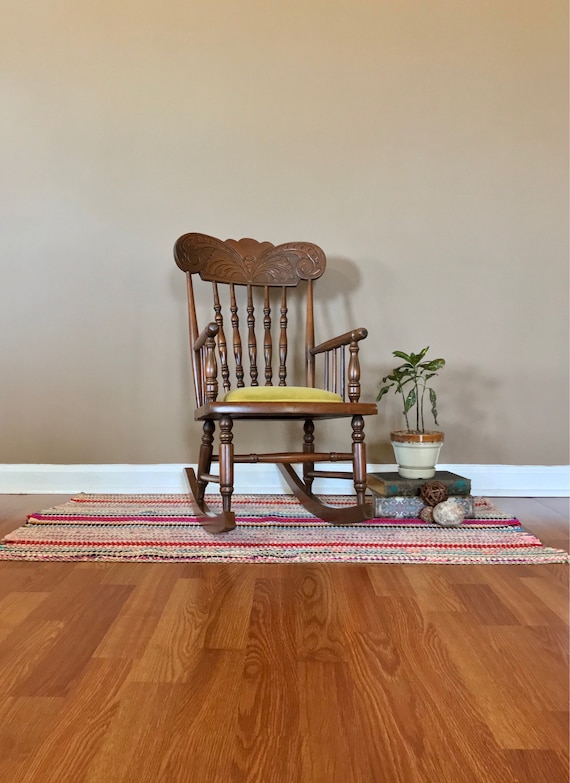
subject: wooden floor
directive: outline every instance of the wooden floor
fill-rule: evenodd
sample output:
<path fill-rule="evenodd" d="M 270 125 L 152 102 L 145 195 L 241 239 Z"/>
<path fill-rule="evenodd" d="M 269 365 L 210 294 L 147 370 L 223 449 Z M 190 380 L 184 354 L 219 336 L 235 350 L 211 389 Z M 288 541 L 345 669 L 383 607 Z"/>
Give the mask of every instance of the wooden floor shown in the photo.
<path fill-rule="evenodd" d="M 0 562 L 0 781 L 55 783 L 178 782 L 341 783 L 568 783 L 568 567 L 563 565 L 511 566 L 285 565 L 50 563 Z M 568 549 L 568 501 L 564 499 L 501 499 L 495 501 L 550 546 Z M 67 500 L 63 496 L 0 496 L 0 536 L 22 524 L 26 514 Z"/>

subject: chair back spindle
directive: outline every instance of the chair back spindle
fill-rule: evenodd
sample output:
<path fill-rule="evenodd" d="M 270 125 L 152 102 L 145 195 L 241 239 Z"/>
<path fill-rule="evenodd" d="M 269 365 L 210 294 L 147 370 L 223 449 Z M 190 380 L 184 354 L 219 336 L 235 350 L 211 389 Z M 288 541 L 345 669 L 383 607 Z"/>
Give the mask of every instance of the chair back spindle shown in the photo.
<path fill-rule="evenodd" d="M 305 342 L 306 364 L 306 385 L 310 387 L 315 387 L 315 358 L 310 350 L 315 346 L 314 325 L 313 296 L 313 282 L 311 278 L 308 282 L 306 308 L 306 335 Z M 328 388 L 325 383 L 325 388 Z"/>
<path fill-rule="evenodd" d="M 331 390 L 335 393 L 337 393 L 338 383 L 338 363 L 337 358 L 338 348 L 334 348 L 332 355 L 332 388 Z"/>
<path fill-rule="evenodd" d="M 252 285 L 247 285 L 247 315 L 248 337 L 248 350 L 250 366 L 250 380 L 252 386 L 258 386 L 257 351 L 257 344 L 255 332 L 255 320 Z"/>
<path fill-rule="evenodd" d="M 218 285 L 215 281 L 212 283 L 213 289 L 215 320 L 218 327 L 218 350 L 220 358 L 222 379 L 224 390 L 230 391 L 229 370 L 227 359 L 227 346 L 223 326 L 223 322 L 222 309 L 219 296 Z"/>
<path fill-rule="evenodd" d="M 288 348 L 287 337 L 287 329 L 288 321 L 287 314 L 288 310 L 287 305 L 287 295 L 285 285 L 282 289 L 280 313 L 279 357 L 279 386 L 286 386 L 287 367 L 286 366 Z"/>
<path fill-rule="evenodd" d="M 265 386 L 272 386 L 272 348 L 271 325 L 271 312 L 269 287 L 265 285 L 264 290 L 264 308 L 263 306 L 264 319 L 263 323 L 264 327 L 264 351 L 265 373 Z"/>
<path fill-rule="evenodd" d="M 234 284 L 230 283 L 230 307 L 233 336 L 233 346 L 235 365 L 235 370 L 237 386 L 239 388 L 244 386 L 244 371 L 242 361 L 242 346 L 239 328 L 239 317 Z"/>

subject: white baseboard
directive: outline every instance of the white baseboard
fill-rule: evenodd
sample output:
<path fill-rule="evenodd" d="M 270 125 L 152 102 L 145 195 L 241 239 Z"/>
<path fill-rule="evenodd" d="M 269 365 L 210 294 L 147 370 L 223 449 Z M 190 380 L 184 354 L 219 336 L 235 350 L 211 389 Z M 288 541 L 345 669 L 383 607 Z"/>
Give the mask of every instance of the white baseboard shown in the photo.
<path fill-rule="evenodd" d="M 112 464 L 82 465 L 0 464 L 0 494 L 27 494 L 124 493 L 183 493 L 189 491 L 183 465 L 171 464 L 118 465 Z M 471 479 L 473 495 L 496 497 L 570 497 L 570 466 L 440 464 L 438 469 L 448 470 Z M 267 493 L 279 494 L 290 492 L 275 465 L 257 465 L 243 464 L 235 468 L 235 492 L 244 494 Z M 350 481 L 321 479 L 314 482 L 315 493 L 341 494 L 351 492 Z M 396 470 L 396 464 L 372 464 L 367 467 L 369 472 Z"/>

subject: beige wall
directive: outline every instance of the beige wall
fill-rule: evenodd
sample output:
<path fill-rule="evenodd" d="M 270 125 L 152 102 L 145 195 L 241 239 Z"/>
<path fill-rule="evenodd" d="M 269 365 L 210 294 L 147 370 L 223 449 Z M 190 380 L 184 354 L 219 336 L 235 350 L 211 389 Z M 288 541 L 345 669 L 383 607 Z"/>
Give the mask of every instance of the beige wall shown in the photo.
<path fill-rule="evenodd" d="M 370 333 L 363 355 L 367 397 L 372 397 L 395 349 L 416 350 L 428 344 L 449 363 L 439 382 L 441 427 L 447 432 L 444 461 L 462 463 L 553 464 L 568 463 L 568 168 L 567 3 L 563 0 L 362 0 L 216 1 L 168 0 L 63 0 L 47 3 L 0 0 L 1 169 L 0 294 L 2 365 L 0 388 L 0 462 L 180 462 L 195 459 L 183 278 L 173 264 L 171 246 L 179 234 L 194 230 L 224 237 L 252 236 L 276 242 L 304 238 L 321 244 L 329 256 L 329 276 L 321 290 L 326 312 L 317 339 L 352 326 L 367 325 Z M 367 424 L 371 461 L 392 461 L 386 434 L 398 420 L 395 405 Z"/>

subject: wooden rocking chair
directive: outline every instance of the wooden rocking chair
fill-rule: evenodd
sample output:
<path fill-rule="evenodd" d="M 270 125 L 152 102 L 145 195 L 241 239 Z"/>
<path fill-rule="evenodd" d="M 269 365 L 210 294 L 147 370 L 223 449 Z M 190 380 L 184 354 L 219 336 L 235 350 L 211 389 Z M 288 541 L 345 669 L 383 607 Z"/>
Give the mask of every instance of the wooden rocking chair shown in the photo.
<path fill-rule="evenodd" d="M 223 532 L 235 528 L 235 515 L 231 510 L 235 463 L 276 463 L 294 494 L 311 513 L 334 524 L 349 524 L 373 518 L 373 505 L 366 502 L 366 457 L 363 416 L 377 414 L 376 403 L 360 403 L 359 342 L 367 336 L 367 329 L 358 328 L 315 346 L 313 307 L 313 281 L 322 276 L 326 265 L 325 253 L 315 244 L 299 242 L 278 245 L 247 239 L 223 241 L 200 233 L 187 233 L 175 242 L 174 253 L 177 266 L 186 273 L 189 311 L 190 345 L 196 403 L 195 419 L 203 422 L 203 434 L 199 454 L 197 474 L 190 468 L 186 469 L 192 493 L 203 514 L 202 523 L 210 532 Z M 302 452 L 234 454 L 232 427 L 235 420 L 300 420 L 304 422 Z M 291 352 L 288 337 L 289 292 L 296 295 L 306 286 L 306 319 L 304 344 L 302 348 L 305 377 L 305 386 L 287 386 L 287 359 Z M 314 445 L 314 420 L 350 417 L 352 427 L 352 448 L 346 453 L 316 452 Z M 352 479 L 356 493 L 355 504 L 343 509 L 324 504 L 311 492 L 315 477 Z M 211 284 L 213 299 L 213 321 L 199 331 L 192 277 L 195 273 Z M 255 326 L 255 303 L 259 298 L 263 316 L 261 337 L 264 385 L 259 385 L 258 356 Z M 205 502 L 205 491 L 209 482 L 218 482 L 223 505 L 221 513 L 212 513 Z M 279 311 L 277 351 L 278 385 L 273 386 L 272 302 Z M 353 464 L 351 472 L 315 471 L 315 462 L 348 460 Z M 249 367 L 249 382 L 246 386 L 238 302 L 245 306 L 246 348 Z M 316 358 L 323 355 L 323 389 L 315 384 Z M 216 421 L 219 425 L 219 448 L 217 457 L 212 453 Z M 210 472 L 212 462 L 219 462 L 219 476 Z M 302 463 L 302 479 L 291 466 Z M 223 303 L 229 304 L 229 317 L 222 316 Z M 226 332 L 232 336 L 229 351 Z M 219 379 L 224 393 L 218 396 Z"/>

